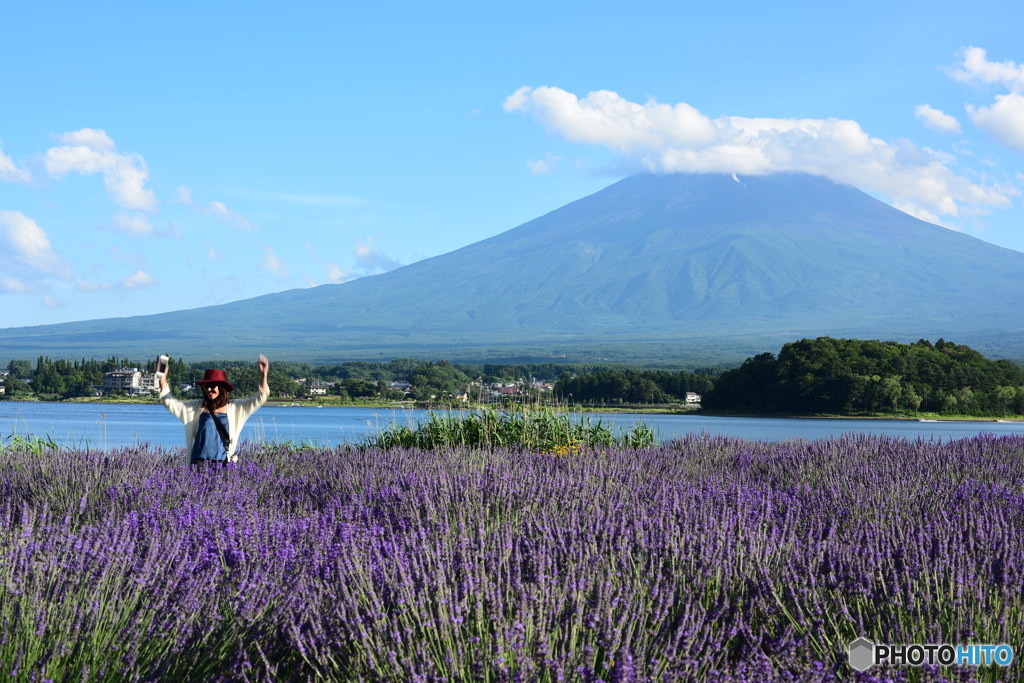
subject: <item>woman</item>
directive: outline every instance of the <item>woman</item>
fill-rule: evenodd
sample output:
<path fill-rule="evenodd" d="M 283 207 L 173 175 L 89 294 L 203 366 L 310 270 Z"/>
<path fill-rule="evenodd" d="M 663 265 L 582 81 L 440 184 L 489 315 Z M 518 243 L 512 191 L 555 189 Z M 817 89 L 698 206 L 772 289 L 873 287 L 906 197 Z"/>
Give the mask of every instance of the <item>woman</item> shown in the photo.
<path fill-rule="evenodd" d="M 225 464 L 237 461 L 236 450 L 242 429 L 247 419 L 266 402 L 269 396 L 268 376 L 269 362 L 261 353 L 257 365 L 260 376 L 259 394 L 231 402 L 229 395 L 235 388 L 227 379 L 223 370 L 206 369 L 203 379 L 197 382 L 203 393 L 203 399 L 185 402 L 171 397 L 165 373 L 159 375 L 161 401 L 171 413 L 185 424 L 186 450 L 193 465 L 205 462 Z"/>

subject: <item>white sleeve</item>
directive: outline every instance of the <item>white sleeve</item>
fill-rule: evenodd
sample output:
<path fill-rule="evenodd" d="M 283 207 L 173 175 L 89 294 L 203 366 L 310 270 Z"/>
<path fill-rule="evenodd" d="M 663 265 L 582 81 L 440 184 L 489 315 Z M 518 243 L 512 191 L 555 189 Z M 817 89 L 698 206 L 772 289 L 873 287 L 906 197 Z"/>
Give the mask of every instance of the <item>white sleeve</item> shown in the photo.
<path fill-rule="evenodd" d="M 186 423 L 190 420 L 195 401 L 189 402 L 184 402 L 172 396 L 169 389 L 164 389 L 160 394 L 161 401 L 167 410 L 179 420 Z"/>

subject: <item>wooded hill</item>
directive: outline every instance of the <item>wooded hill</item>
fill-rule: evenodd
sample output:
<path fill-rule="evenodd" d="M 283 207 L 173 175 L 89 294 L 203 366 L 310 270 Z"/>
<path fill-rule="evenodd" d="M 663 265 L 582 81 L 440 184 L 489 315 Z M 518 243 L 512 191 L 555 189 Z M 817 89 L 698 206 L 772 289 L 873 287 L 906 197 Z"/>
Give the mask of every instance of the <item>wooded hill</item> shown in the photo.
<path fill-rule="evenodd" d="M 1008 360 L 989 360 L 973 349 L 940 339 L 934 344 L 924 339 L 912 344 L 821 337 L 785 344 L 777 355 L 764 353 L 748 359 L 740 367 L 726 372 L 717 378 L 713 390 L 703 396 L 703 408 L 740 413 L 773 414 L 781 413 L 850 415 L 876 413 L 931 412 L 947 414 L 990 415 L 1024 414 L 1024 369 Z"/>

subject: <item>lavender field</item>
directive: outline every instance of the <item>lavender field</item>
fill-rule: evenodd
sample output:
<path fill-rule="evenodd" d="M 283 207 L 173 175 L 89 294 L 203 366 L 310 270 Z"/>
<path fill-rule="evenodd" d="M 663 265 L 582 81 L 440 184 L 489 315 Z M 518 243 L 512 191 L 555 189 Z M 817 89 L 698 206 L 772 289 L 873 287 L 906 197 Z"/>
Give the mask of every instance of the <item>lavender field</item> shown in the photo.
<path fill-rule="evenodd" d="M 0 656 L 4 675 L 19 680 L 148 680 L 635 681 L 1020 680 L 1020 667 L 939 670 L 909 667 L 856 674 L 846 663 L 846 644 L 861 635 L 883 643 L 1024 643 L 1024 437 L 982 437 L 939 444 L 872 437 L 770 444 L 698 435 L 667 445 L 645 448 L 480 449 L 302 450 L 287 446 L 250 447 L 234 467 L 205 471 L 189 469 L 180 450 L 46 451 L 15 443 L 0 451 Z"/>

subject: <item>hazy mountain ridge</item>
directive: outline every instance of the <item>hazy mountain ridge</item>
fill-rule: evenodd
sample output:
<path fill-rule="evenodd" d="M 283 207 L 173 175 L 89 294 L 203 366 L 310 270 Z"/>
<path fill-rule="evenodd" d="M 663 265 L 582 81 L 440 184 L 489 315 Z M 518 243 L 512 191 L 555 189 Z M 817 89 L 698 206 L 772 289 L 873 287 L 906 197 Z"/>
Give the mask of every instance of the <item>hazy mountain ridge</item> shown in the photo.
<path fill-rule="evenodd" d="M 634 176 L 508 231 L 463 248 L 386 273 L 341 284 L 278 293 L 214 307 L 149 316 L 0 330 L 0 352 L 33 349 L 54 356 L 79 356 L 94 347 L 106 354 L 173 346 L 188 355 L 255 348 L 279 347 L 284 355 L 308 357 L 310 349 L 334 358 L 339 351 L 377 346 L 455 348 L 461 345 L 661 339 L 720 338 L 731 335 L 760 335 L 781 340 L 822 335 L 910 339 L 942 336 L 967 344 L 979 332 L 1013 332 L 1024 328 L 1024 304 L 1017 299 L 1024 282 L 1024 254 L 917 220 L 848 186 L 800 173 L 738 178 L 714 173 Z"/>

